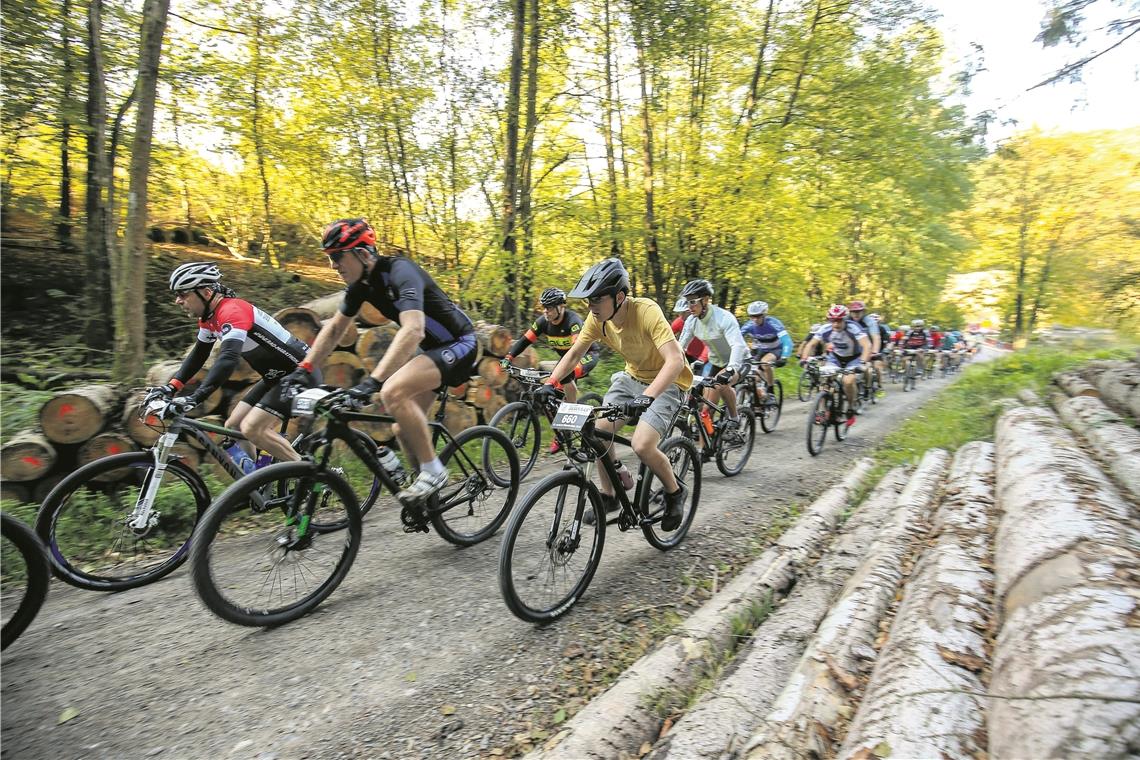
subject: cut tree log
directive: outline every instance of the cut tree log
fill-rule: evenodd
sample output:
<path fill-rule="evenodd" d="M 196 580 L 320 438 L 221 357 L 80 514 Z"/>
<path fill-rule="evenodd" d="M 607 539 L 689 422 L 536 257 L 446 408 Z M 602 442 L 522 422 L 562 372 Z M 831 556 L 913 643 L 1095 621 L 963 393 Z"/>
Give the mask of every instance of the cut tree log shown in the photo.
<path fill-rule="evenodd" d="M 925 532 L 926 523 L 949 464 L 949 453 L 938 449 L 927 450 L 861 565 L 850 578 L 839 598 L 825 617 L 790 681 L 746 746 L 743 756 L 752 760 L 771 758 L 829 757 L 834 753 L 833 737 L 846 707 L 848 693 L 856 687 L 862 652 L 872 651 L 880 622 L 894 600 L 901 581 L 903 560 L 912 552 L 914 542 Z"/>
<path fill-rule="evenodd" d="M 161 432 L 162 422 L 157 416 L 151 415 L 144 420 L 139 419 L 138 414 L 146 391 L 139 390 L 131 394 L 126 400 L 121 418 L 121 427 L 133 441 L 143 447 L 148 447 L 154 444 Z"/>
<path fill-rule="evenodd" d="M 1089 444 L 1097 458 L 1106 465 L 1108 473 L 1123 490 L 1140 505 L 1140 432 L 1126 423 L 1099 399 L 1086 397 L 1074 398 L 1058 398 L 1054 406 L 1062 420 Z"/>
<path fill-rule="evenodd" d="M 366 372 L 372 372 L 391 344 L 398 329 L 395 324 L 387 324 L 362 331 L 356 345 L 356 353 L 361 359 Z"/>
<path fill-rule="evenodd" d="M 322 317 L 312 310 L 304 307 L 286 307 L 273 314 L 274 318 L 295 337 L 308 345 L 312 346 L 321 328 Z"/>
<path fill-rule="evenodd" d="M 500 360 L 492 357 L 487 357 L 480 360 L 477 366 L 477 374 L 484 384 L 492 388 L 500 388 L 505 385 L 509 377 L 508 372 L 499 365 Z"/>
<path fill-rule="evenodd" d="M 116 432 L 104 432 L 93 437 L 80 446 L 77 453 L 77 462 L 80 467 L 91 462 L 108 456 L 135 451 L 139 448 L 131 438 L 124 433 Z"/>
<path fill-rule="evenodd" d="M 30 489 L 26 484 L 2 481 L 0 481 L 0 502 L 8 502 L 25 503 L 30 501 L 31 495 Z"/>
<path fill-rule="evenodd" d="M 1119 361 L 1093 363 L 1094 369 L 1089 369 L 1086 374 L 1086 379 L 1093 383 L 1100 392 L 1102 400 L 1116 412 L 1131 417 L 1133 421 L 1140 421 L 1140 365 L 1133 362 Z"/>
<path fill-rule="evenodd" d="M 29 429 L 19 433 L 0 448 L 0 473 L 5 481 L 18 482 L 26 482 L 35 480 L 47 474 L 55 463 L 57 458 L 57 453 L 54 447 L 42 433 Z"/>
<path fill-rule="evenodd" d="M 1054 383 L 1062 389 L 1070 396 L 1074 397 L 1079 396 L 1084 396 L 1099 397 L 1100 393 L 1097 389 L 1083 379 L 1079 374 L 1067 372 L 1065 373 L 1058 373 L 1053 376 Z"/>
<path fill-rule="evenodd" d="M 342 333 L 337 342 L 337 348 L 343 351 L 355 351 L 356 344 L 359 339 L 360 331 L 355 322 L 349 322 L 347 326 Z"/>
<path fill-rule="evenodd" d="M 1136 578 L 1140 576 L 1140 536 L 1131 506 L 1053 415 L 1042 407 L 1007 411 L 998 421 L 995 435 L 997 494 L 1001 515 L 995 546 L 996 597 L 1004 622 L 997 640 L 990 689 L 993 695 L 987 722 L 990 758 L 1063 757 L 1111 758 L 1129 756 L 1140 743 L 1140 628 L 1137 624 Z"/>
<path fill-rule="evenodd" d="M 888 746 L 892 757 L 979 757 L 986 751 L 984 736 L 986 702 L 980 674 L 989 663 L 986 638 L 993 612 L 990 595 L 994 575 L 987 568 L 990 552 L 989 532 L 994 509 L 993 486 L 994 451 L 991 443 L 975 442 L 962 447 L 955 456 L 943 498 L 934 519 L 935 543 L 924 551 L 906 585 L 905 594 L 839 755 L 843 759 L 875 757 L 877 747 Z"/>
<path fill-rule="evenodd" d="M 475 323 L 475 330 L 477 338 L 482 345 L 485 354 L 490 354 L 497 359 L 503 357 L 510 348 L 514 340 L 510 332 L 507 328 L 480 320 Z"/>
<path fill-rule="evenodd" d="M 391 321 L 386 317 L 374 306 L 370 302 L 365 301 L 356 316 L 357 321 L 366 326 L 377 326 L 391 324 L 397 329 L 399 325 Z"/>
<path fill-rule="evenodd" d="M 330 353 L 322 366 L 323 383 L 340 388 L 349 388 L 355 385 L 363 379 L 365 373 L 363 360 L 356 354 L 338 350 Z"/>
<path fill-rule="evenodd" d="M 79 443 L 87 440 L 105 428 L 111 421 L 121 398 L 116 386 L 93 384 L 78 387 L 58 393 L 41 407 L 39 417 L 44 436 L 54 443 Z"/>

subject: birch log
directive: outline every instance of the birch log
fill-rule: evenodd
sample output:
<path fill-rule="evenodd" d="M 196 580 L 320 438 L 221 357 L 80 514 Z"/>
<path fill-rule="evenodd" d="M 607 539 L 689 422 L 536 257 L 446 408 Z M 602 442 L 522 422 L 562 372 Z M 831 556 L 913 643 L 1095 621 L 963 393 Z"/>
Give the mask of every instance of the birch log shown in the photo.
<path fill-rule="evenodd" d="M 80 443 L 87 440 L 102 430 L 111 420 L 120 399 L 118 390 L 114 386 L 93 384 L 79 387 L 57 394 L 41 407 L 39 417 L 43 434 L 54 443 Z"/>
<path fill-rule="evenodd" d="M 1000 417 L 996 430 L 997 499 L 1001 514 L 995 545 L 996 593 L 1004 622 L 997 640 L 990 690 L 994 696 L 988 718 L 989 756 L 996 759 L 1036 757 L 1113 758 L 1130 756 L 1140 744 L 1140 606 L 1135 580 L 1140 576 L 1140 539 L 1134 513 L 1116 488 L 1049 411 L 1038 408 L 1013 410 Z"/>
<path fill-rule="evenodd" d="M 1140 365 L 1129 362 L 1123 362 L 1100 372 L 1096 377 L 1095 384 L 1100 393 L 1102 400 L 1120 414 L 1129 415 L 1134 421 L 1140 421 Z"/>
<path fill-rule="evenodd" d="M 906 585 L 904 598 L 838 757 L 851 759 L 872 756 L 889 747 L 890 757 L 977 757 L 984 752 L 985 702 L 980 672 L 988 663 L 986 636 L 993 613 L 990 597 L 993 575 L 986 568 L 990 553 L 989 529 L 993 510 L 993 445 L 983 441 L 965 445 L 956 455 L 934 523 L 935 543 L 925 550 Z"/>
<path fill-rule="evenodd" d="M 1126 423 L 1099 399 L 1082 397 L 1057 400 L 1055 407 L 1062 420 L 1088 442 L 1097 458 L 1106 465 L 1107 471 L 1114 480 L 1135 502 L 1140 503 L 1140 432 Z"/>
<path fill-rule="evenodd" d="M 1099 397 L 1100 393 L 1097 389 L 1087 382 L 1078 373 L 1059 373 L 1053 376 L 1053 381 L 1070 396 L 1084 396 Z"/>

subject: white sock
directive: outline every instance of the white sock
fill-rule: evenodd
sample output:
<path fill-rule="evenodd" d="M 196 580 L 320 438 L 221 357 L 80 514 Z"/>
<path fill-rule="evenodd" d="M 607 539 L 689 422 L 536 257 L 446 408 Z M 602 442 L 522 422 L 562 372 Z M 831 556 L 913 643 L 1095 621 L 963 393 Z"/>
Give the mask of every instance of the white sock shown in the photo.
<path fill-rule="evenodd" d="M 431 461 L 423 463 L 421 466 L 421 470 L 427 472 L 432 475 L 439 475 L 445 473 L 445 468 L 440 461 L 438 457 L 434 457 Z"/>

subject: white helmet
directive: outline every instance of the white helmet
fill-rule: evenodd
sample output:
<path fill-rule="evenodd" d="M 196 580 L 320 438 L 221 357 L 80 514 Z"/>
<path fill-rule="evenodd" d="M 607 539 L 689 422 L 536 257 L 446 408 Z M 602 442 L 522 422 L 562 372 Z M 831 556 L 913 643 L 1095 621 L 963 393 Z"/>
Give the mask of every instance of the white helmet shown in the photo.
<path fill-rule="evenodd" d="M 750 316 L 763 316 L 767 314 L 769 309 L 768 303 L 763 301 L 754 301 L 749 304 L 747 308 L 747 314 Z"/>
<path fill-rule="evenodd" d="M 204 262 L 182 264 L 171 273 L 168 286 L 173 293 L 205 286 L 217 285 L 221 277 L 221 272 L 215 264 Z"/>
<path fill-rule="evenodd" d="M 911 324 L 912 328 L 916 328 L 915 329 L 924 327 L 925 323 L 923 319 L 914 319 Z"/>
<path fill-rule="evenodd" d="M 674 312 L 676 313 L 685 312 L 689 311 L 686 298 L 683 296 L 678 299 L 675 305 Z"/>

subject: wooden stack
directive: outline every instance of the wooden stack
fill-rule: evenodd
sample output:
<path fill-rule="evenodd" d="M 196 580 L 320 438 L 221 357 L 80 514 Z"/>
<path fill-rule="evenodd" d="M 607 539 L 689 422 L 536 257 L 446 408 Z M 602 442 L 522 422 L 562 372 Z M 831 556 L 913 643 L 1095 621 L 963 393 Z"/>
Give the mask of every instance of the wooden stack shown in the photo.
<path fill-rule="evenodd" d="M 0 450 L 0 498 L 40 502 L 55 483 L 78 467 L 103 457 L 153 446 L 163 428 L 160 419 L 139 420 L 138 411 L 145 391 L 125 389 L 110 385 L 86 385 L 60 392 L 41 407 L 39 428 L 22 431 Z M 444 422 L 454 434 L 473 425 L 487 423 L 507 402 L 517 398 L 519 387 L 498 364 L 515 340 L 507 328 L 481 321 L 475 323 L 481 356 L 475 376 L 466 384 L 450 391 Z M 324 384 L 345 388 L 355 385 L 376 367 L 396 336 L 399 328 L 367 303 L 321 366 Z M 335 315 L 343 297 L 340 291 L 299 306 L 281 309 L 273 315 L 294 336 L 311 345 L 325 322 Z M 222 425 L 260 376 L 243 359 L 229 379 L 190 414 Z M 165 385 L 181 365 L 181 359 L 174 358 L 154 364 L 145 375 L 147 386 Z M 393 438 L 391 424 L 352 424 L 382 443 Z M 185 443 L 178 444 L 185 463 L 197 468 L 202 453 Z M 205 367 L 194 376 L 181 393 L 191 393 L 206 376 L 216 356 L 216 349 Z M 515 366 L 533 368 L 539 363 L 533 347 L 514 359 Z M 384 413 L 378 400 L 367 412 Z M 433 416 L 439 406 L 437 401 L 428 413 Z"/>

